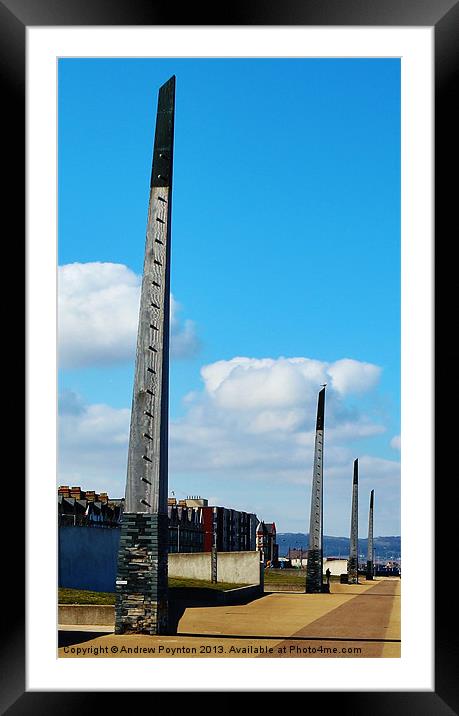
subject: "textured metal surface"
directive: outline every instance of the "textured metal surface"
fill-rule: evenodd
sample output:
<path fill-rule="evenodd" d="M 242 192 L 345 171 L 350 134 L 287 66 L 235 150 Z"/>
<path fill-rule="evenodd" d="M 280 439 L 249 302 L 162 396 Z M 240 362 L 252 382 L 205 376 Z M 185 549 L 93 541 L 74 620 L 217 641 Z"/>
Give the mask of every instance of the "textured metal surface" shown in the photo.
<path fill-rule="evenodd" d="M 169 189 L 154 187 L 151 191 L 140 308 L 133 397 L 131 415 L 126 492 L 126 511 L 130 513 L 141 512 L 167 512 L 168 359 L 170 296 L 170 258 L 169 254 L 170 224 Z M 165 223 L 157 221 L 160 217 Z"/>
<path fill-rule="evenodd" d="M 325 399 L 325 387 L 323 387 L 318 396 L 317 416 L 316 421 L 316 430 L 322 430 L 323 432 L 324 426 Z"/>
<path fill-rule="evenodd" d="M 164 160 L 165 176 L 169 185 L 155 183 L 151 186 L 138 329 L 134 385 L 131 418 L 126 489 L 126 513 L 167 513 L 168 431 L 168 383 L 169 361 L 170 287 L 171 189 L 172 171 L 175 78 L 171 78 L 159 91 L 158 108 L 154 150 L 153 172 L 159 171 L 160 153 L 167 153 L 168 160 Z"/>
<path fill-rule="evenodd" d="M 175 76 L 173 76 L 160 88 L 158 98 L 157 120 L 156 126 L 150 187 L 170 187 L 172 183 L 173 151 L 174 120 L 175 106 Z"/>
<path fill-rule="evenodd" d="M 218 577 L 217 558 L 217 550 L 215 546 L 213 546 L 211 552 L 211 582 L 213 583 L 217 583 Z"/>
<path fill-rule="evenodd" d="M 368 533 L 367 554 L 367 579 L 373 579 L 373 567 L 374 569 L 373 560 L 374 550 L 373 527 L 374 501 L 374 490 L 371 490 L 370 498 L 369 513 Z"/>
<path fill-rule="evenodd" d="M 131 416 L 126 487 L 126 500 L 118 558 L 116 622 L 116 633 L 134 633 L 163 634 L 168 628 L 167 581 L 168 533 L 167 495 L 168 473 L 168 409 L 170 294 L 171 192 L 173 144 L 175 76 L 159 89 L 146 241 L 138 327 L 134 383 Z"/>
<path fill-rule="evenodd" d="M 322 509 L 323 465 L 323 430 L 316 431 L 314 458 L 313 479 L 311 501 L 309 539 L 309 549 L 322 549 Z"/>
<path fill-rule="evenodd" d="M 309 539 L 309 548 L 314 550 L 318 549 L 322 549 L 322 522 L 323 458 L 324 424 L 325 387 L 319 393 L 318 400 L 315 443 L 311 500 Z"/>
<path fill-rule="evenodd" d="M 322 583 L 323 541 L 323 457 L 324 435 L 325 388 L 325 386 L 319 393 L 317 411 L 315 444 L 313 470 L 310 515 L 308 561 L 307 565 L 306 592 L 320 592 Z"/>
<path fill-rule="evenodd" d="M 351 520 L 350 539 L 350 550 L 348 564 L 349 583 L 357 583 L 358 579 L 358 474 L 358 458 L 354 462 L 352 492 Z"/>

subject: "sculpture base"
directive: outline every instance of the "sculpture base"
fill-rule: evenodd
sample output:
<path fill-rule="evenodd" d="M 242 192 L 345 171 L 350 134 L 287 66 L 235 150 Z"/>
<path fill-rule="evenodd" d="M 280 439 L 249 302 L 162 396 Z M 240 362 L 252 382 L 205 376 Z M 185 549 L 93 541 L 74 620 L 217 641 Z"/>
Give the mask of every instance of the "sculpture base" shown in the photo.
<path fill-rule="evenodd" d="M 354 558 L 350 558 L 347 563 L 348 583 L 351 584 L 358 584 L 358 566 L 357 559 Z"/>
<path fill-rule="evenodd" d="M 137 633 L 153 635 L 167 633 L 168 625 L 168 576 L 167 565 L 168 543 L 168 518 L 166 514 L 124 513 L 122 521 L 116 585 L 115 634 Z"/>
<path fill-rule="evenodd" d="M 308 555 L 306 575 L 306 593 L 322 593 L 323 579 L 322 573 L 323 567 L 322 550 L 309 550 Z"/>

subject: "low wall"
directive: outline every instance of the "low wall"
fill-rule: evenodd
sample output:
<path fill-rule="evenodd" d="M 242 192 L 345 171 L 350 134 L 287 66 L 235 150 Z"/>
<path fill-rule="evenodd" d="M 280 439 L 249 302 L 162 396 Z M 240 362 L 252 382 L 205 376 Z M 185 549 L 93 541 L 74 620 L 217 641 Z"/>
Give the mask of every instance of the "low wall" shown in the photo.
<path fill-rule="evenodd" d="M 115 592 L 115 586 L 120 535 L 120 529 L 87 527 L 61 526 L 59 530 L 58 543 L 58 587 L 79 589 L 100 592 Z M 243 552 L 217 552 L 217 581 L 233 584 L 263 585 L 263 575 L 258 551 L 247 551 Z M 170 553 L 168 557 L 168 576 L 199 579 L 209 581 L 211 577 L 211 553 Z"/>
<path fill-rule="evenodd" d="M 347 559 L 332 559 L 324 558 L 323 565 L 323 573 L 325 574 L 326 570 L 329 569 L 332 576 L 338 576 L 342 573 L 347 572 Z"/>
<path fill-rule="evenodd" d="M 83 626 L 104 627 L 108 626 L 114 629 L 115 621 L 115 605 L 80 605 L 64 604 L 58 606 L 58 627 L 64 631 L 66 627 Z M 212 592 L 211 596 L 207 593 L 204 604 L 208 607 L 209 603 L 217 606 L 245 603 L 263 595 L 260 585 L 250 585 L 248 586 L 223 591 L 215 590 L 206 590 Z M 186 608 L 200 605 L 198 595 L 195 603 L 193 599 L 193 592 L 198 590 L 188 589 L 186 595 L 173 595 L 172 599 L 179 604 L 184 604 Z"/>
<path fill-rule="evenodd" d="M 58 605 L 58 625 L 91 625 L 110 626 L 114 625 L 115 619 L 115 609 L 114 605 Z"/>
<path fill-rule="evenodd" d="M 264 569 L 260 562 L 260 556 L 258 551 L 249 551 L 245 552 L 233 552 L 219 553 L 217 556 L 217 582 L 223 582 L 258 585 L 263 584 Z"/>
<path fill-rule="evenodd" d="M 323 560 L 323 574 L 325 575 L 327 568 L 330 569 L 331 575 L 338 576 L 342 573 L 347 571 L 347 559 L 335 558 L 328 558 L 324 557 Z M 295 558 L 291 560 L 292 566 L 296 567 L 300 564 L 300 559 L 295 559 Z M 301 561 L 301 566 L 303 569 L 307 569 L 307 558 L 303 558 Z"/>
<path fill-rule="evenodd" d="M 243 552 L 217 552 L 217 582 L 225 582 L 235 584 L 245 584 L 260 585 L 263 581 L 263 571 L 260 565 L 259 551 L 245 551 Z M 170 553 L 168 559 L 168 572 L 170 577 L 179 577 L 202 580 L 211 580 L 211 552 L 203 553 Z"/>

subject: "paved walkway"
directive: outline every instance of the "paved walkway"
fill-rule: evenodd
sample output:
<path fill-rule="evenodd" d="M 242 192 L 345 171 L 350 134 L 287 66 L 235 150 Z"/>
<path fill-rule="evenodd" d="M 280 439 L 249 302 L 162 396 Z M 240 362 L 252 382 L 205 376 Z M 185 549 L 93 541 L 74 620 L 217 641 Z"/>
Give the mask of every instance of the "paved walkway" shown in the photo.
<path fill-rule="evenodd" d="M 61 657 L 144 657 L 239 658 L 243 657 L 280 658 L 316 657 L 339 658 L 400 657 L 400 580 L 382 579 L 355 585 L 332 584 L 332 594 L 269 593 L 244 605 L 187 608 L 179 620 L 177 634 L 166 636 L 95 634 L 90 632 L 74 631 L 60 632 L 66 644 L 58 650 Z"/>
<path fill-rule="evenodd" d="M 309 622 L 289 638 L 278 644 L 278 648 L 285 647 L 286 653 L 292 657 L 310 656 L 323 657 L 341 657 L 356 656 L 361 658 L 380 657 L 400 657 L 400 582 L 384 581 L 364 591 L 315 620 Z M 316 649 L 322 647 L 321 652 Z"/>

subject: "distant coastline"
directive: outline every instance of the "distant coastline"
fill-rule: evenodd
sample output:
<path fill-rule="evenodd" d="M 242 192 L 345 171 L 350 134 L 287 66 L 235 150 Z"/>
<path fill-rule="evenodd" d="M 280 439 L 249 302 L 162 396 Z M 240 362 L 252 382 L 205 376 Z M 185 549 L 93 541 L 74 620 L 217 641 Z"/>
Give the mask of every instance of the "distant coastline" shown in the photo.
<path fill-rule="evenodd" d="M 400 559 L 401 553 L 401 540 L 400 536 L 380 536 L 374 538 L 374 544 L 376 559 Z M 307 533 L 284 533 L 278 532 L 276 539 L 279 546 L 279 556 L 288 556 L 288 549 L 308 549 L 309 538 Z M 329 557 L 347 557 L 349 553 L 349 538 L 345 537 L 337 537 L 324 535 L 324 556 Z M 367 539 L 358 539 L 359 554 L 366 555 L 367 545 Z"/>

